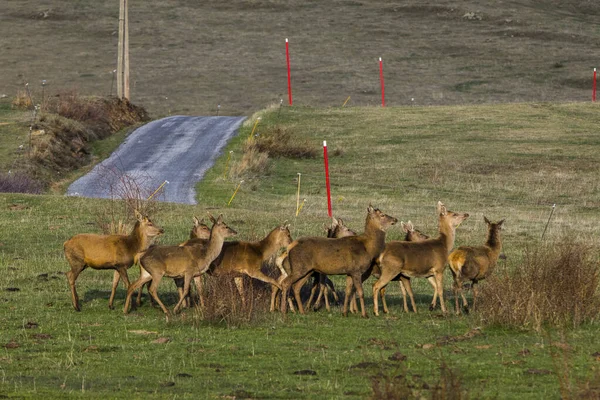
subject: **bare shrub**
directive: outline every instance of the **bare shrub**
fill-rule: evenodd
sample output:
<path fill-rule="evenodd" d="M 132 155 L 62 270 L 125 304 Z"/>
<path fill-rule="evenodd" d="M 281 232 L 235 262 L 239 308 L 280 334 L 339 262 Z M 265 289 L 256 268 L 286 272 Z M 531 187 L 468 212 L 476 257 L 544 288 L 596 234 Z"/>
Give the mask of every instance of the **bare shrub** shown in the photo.
<path fill-rule="evenodd" d="M 93 132 L 95 139 L 102 139 L 107 137 L 125 127 L 140 122 L 148 120 L 148 116 L 143 108 L 135 106 L 126 99 L 110 98 L 88 97 L 79 96 L 76 90 L 69 90 L 61 92 L 49 100 L 45 111 L 52 114 L 57 114 L 65 118 L 77 121 L 85 124 L 88 129 Z"/>
<path fill-rule="evenodd" d="M 18 90 L 16 95 L 13 99 L 11 105 L 13 109 L 22 110 L 29 110 L 33 108 L 32 100 L 27 91 L 23 90 Z"/>
<path fill-rule="evenodd" d="M 256 148 L 259 152 L 263 152 L 274 158 L 279 157 L 296 158 L 300 159 L 305 158 L 315 158 L 317 155 L 317 149 L 306 140 L 301 141 L 293 136 L 289 129 L 282 127 L 276 126 L 267 128 L 263 131 L 255 138 L 250 140 L 247 144 Z"/>
<path fill-rule="evenodd" d="M 204 275 L 204 293 L 202 294 L 206 299 L 204 309 L 197 305 L 194 315 L 197 322 L 201 321 L 220 324 L 224 323 L 228 326 L 237 326 L 257 322 L 269 315 L 268 311 L 269 307 L 271 289 L 269 285 L 247 276 L 243 276 L 244 284 L 244 302 L 242 299 L 235 283 L 232 275 L 227 274 L 216 276 Z"/>
<path fill-rule="evenodd" d="M 267 153 L 261 152 L 254 147 L 251 146 L 244 149 L 244 153 L 242 159 L 232 164 L 230 172 L 230 176 L 234 178 L 260 176 L 258 175 L 263 175 L 268 171 L 269 165 L 269 158 Z"/>
<path fill-rule="evenodd" d="M 558 243 L 543 244 L 526 250 L 522 262 L 509 269 L 499 270 L 481 289 L 481 302 L 477 304 L 480 316 L 484 323 L 530 328 L 540 331 L 544 325 L 571 327 L 576 327 L 584 323 L 597 319 L 600 314 L 600 295 L 597 290 L 600 279 L 600 268 L 597 251 L 583 244 L 566 240 Z"/>
<path fill-rule="evenodd" d="M 43 192 L 44 187 L 42 183 L 22 172 L 17 172 L 15 173 L 9 173 L 0 175 L 0 192 L 5 193 L 22 193 L 39 194 Z"/>

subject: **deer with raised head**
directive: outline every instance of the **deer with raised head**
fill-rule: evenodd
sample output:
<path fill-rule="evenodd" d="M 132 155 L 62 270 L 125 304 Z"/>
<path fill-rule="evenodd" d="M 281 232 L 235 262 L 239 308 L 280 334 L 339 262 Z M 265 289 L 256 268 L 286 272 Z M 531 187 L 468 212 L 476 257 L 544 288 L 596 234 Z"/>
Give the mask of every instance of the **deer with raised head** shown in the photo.
<path fill-rule="evenodd" d="M 488 233 L 486 243 L 481 246 L 460 246 L 449 255 L 448 261 L 454 280 L 455 312 L 460 315 L 458 294 L 462 295 L 463 305 L 463 309 L 465 313 L 469 312 L 468 303 L 463 292 L 463 282 L 467 280 L 471 280 L 471 287 L 473 291 L 473 301 L 472 308 L 474 311 L 476 302 L 477 290 L 475 284 L 489 276 L 496 265 L 498 259 L 502 250 L 502 241 L 500 233 L 504 219 L 495 223 L 491 222 L 484 215 L 484 220 L 488 228 Z"/>
<path fill-rule="evenodd" d="M 417 242 L 429 239 L 429 236 L 416 229 L 411 221 L 405 223 L 401 221 L 401 225 L 405 233 L 404 241 L 411 242 Z M 406 283 L 404 281 L 408 280 L 408 284 L 410 284 L 410 278 L 398 274 L 392 281 L 398 281 L 403 298 L 404 311 L 408 313 L 407 299 L 407 295 L 405 287 Z M 386 287 L 383 287 L 380 292 L 384 313 L 388 313 L 388 309 L 386 299 L 385 297 Z M 378 279 L 381 275 L 379 267 L 376 262 L 371 272 L 371 275 Z M 356 297 L 353 295 L 351 300 L 350 311 L 354 313 L 357 312 Z M 347 277 L 347 286 L 353 284 Z M 363 282 L 369 277 L 363 277 Z"/>
<path fill-rule="evenodd" d="M 135 290 L 151 280 L 149 291 L 152 297 L 161 308 L 166 315 L 168 311 L 158 296 L 157 289 L 163 277 L 167 277 L 184 280 L 183 291 L 178 302 L 172 312 L 177 313 L 182 306 L 188 294 L 192 279 L 199 277 L 208 270 L 211 264 L 220 254 L 226 237 L 230 237 L 238 234 L 223 222 L 221 214 L 216 220 L 210 214 L 209 216 L 213 224 L 207 245 L 171 246 L 156 246 L 148 250 L 140 259 L 140 264 L 143 269 L 139 279 L 129 287 L 123 313 L 128 313 L 132 295 Z"/>
<path fill-rule="evenodd" d="M 378 308 L 378 299 L 380 290 L 388 284 L 391 280 L 400 275 L 409 278 L 416 277 L 427 278 L 434 288 L 434 295 L 430 310 L 434 310 L 439 296 L 442 310 L 445 314 L 446 309 L 443 297 L 443 274 L 448 256 L 454 245 L 456 228 L 470 215 L 465 213 L 456 213 L 448 210 L 442 203 L 438 202 L 437 209 L 439 224 L 439 237 L 432 239 L 428 239 L 418 242 L 392 241 L 386 244 L 385 249 L 378 258 L 377 262 L 382 274 L 373 286 L 374 311 L 375 315 L 379 315 Z M 401 278 L 408 293 L 414 310 L 416 310 L 413 294 L 409 279 Z"/>
<path fill-rule="evenodd" d="M 137 255 L 147 250 L 153 238 L 163 233 L 163 229 L 156 226 L 147 216 L 143 216 L 136 209 L 135 214 L 137 221 L 130 235 L 119 235 L 79 234 L 72 237 L 63 244 L 64 252 L 71 269 L 66 274 L 71 291 L 73 308 L 77 311 L 81 310 L 80 304 L 75 285 L 76 280 L 81 272 L 88 267 L 95 269 L 116 269 L 113 279 L 111 294 L 109 300 L 109 308 L 113 309 L 113 303 L 119 280 L 121 278 L 128 289 L 130 285 L 127 271 L 134 263 Z"/>
<path fill-rule="evenodd" d="M 330 290 L 335 302 L 339 302 L 339 298 L 337 295 L 333 282 L 326 276 L 315 271 L 312 275 L 313 279 L 310 296 L 307 302 L 306 308 L 311 308 L 316 290 L 320 290 L 314 305 L 315 309 L 319 306 L 322 299 L 324 298 L 327 311 L 330 311 L 330 306 L 328 296 Z M 338 238 L 357 235 L 356 233 L 346 226 L 344 222 L 341 218 L 337 219 L 332 216 L 332 222 L 329 226 L 323 225 L 328 238 Z M 297 245 L 297 241 L 293 241 L 284 252 L 277 257 L 276 264 L 281 271 L 280 282 L 287 276 L 287 272 L 283 269 L 283 262 L 288 255 L 288 251 Z M 279 290 L 276 286 L 272 286 L 271 302 L 270 311 L 272 312 L 275 310 L 277 297 Z M 290 299 L 289 304 L 291 310 L 294 310 L 293 304 Z"/>
<path fill-rule="evenodd" d="M 362 316 L 367 318 L 364 302 L 364 297 L 361 277 L 371 266 L 373 262 L 384 249 L 386 230 L 399 221 L 395 218 L 390 216 L 369 205 L 363 234 L 336 239 L 319 237 L 308 237 L 299 239 L 294 247 L 290 249 L 288 256 L 284 261 L 284 269 L 290 273 L 282 282 L 282 292 L 281 311 L 285 314 L 287 310 L 287 304 L 285 300 L 292 285 L 295 297 L 300 313 L 304 314 L 304 310 L 300 296 L 300 290 L 302 286 L 314 271 L 327 275 L 346 275 L 351 277 L 356 291 L 360 299 Z M 347 287 L 343 311 L 343 315 L 347 316 L 350 295 Z"/>
<path fill-rule="evenodd" d="M 193 218 L 193 226 L 190 232 L 189 239 L 179 245 L 182 246 L 189 244 L 198 243 L 193 241 L 196 239 L 200 239 L 207 242 L 210 237 L 211 228 L 204 223 L 204 219 L 199 220 L 195 215 Z M 183 291 L 183 279 L 175 279 L 175 281 L 180 298 Z M 137 305 L 142 305 L 141 300 L 143 289 L 144 287 L 148 288 L 151 282 L 147 282 L 138 292 L 137 299 Z M 190 307 L 191 304 L 190 299 L 191 295 L 186 298 L 186 307 Z M 139 259 L 144 253 L 140 253 L 136 259 L 136 264 L 139 264 Z M 150 295 L 150 300 L 153 301 L 152 297 Z"/>

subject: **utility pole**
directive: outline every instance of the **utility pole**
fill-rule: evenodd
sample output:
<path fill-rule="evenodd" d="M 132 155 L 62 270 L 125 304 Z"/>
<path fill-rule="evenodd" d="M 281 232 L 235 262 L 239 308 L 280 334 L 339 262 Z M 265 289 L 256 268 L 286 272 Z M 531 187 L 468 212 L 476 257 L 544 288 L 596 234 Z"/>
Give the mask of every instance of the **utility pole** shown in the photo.
<path fill-rule="evenodd" d="M 120 0 L 119 21 L 118 51 L 117 70 L 117 97 L 121 99 L 123 98 L 130 99 L 129 83 L 129 46 L 128 23 L 128 0 Z"/>

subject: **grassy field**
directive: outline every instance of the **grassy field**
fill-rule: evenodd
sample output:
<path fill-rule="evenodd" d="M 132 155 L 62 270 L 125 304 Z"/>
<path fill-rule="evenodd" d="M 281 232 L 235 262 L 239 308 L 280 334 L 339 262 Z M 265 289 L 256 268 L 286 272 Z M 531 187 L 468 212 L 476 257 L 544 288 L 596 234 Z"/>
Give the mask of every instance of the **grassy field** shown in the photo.
<path fill-rule="evenodd" d="M 387 103 L 391 105 L 435 105 L 535 101 L 585 101 L 590 99 L 592 70 L 600 56 L 600 5 L 595 1 L 522 0 L 499 4 L 479 1 L 359 1 L 351 0 L 315 1 L 232 0 L 227 2 L 178 0 L 167 3 L 152 0 L 130 3 L 131 89 L 133 102 L 147 108 L 155 117 L 171 114 L 213 115 L 219 103 L 223 115 L 248 115 L 258 109 L 287 98 L 285 55 L 285 37 L 290 41 L 294 104 L 316 106 L 339 106 L 351 95 L 350 105 L 360 106 L 380 104 L 378 57 L 383 57 Z M 38 103 L 41 96 L 41 80 L 47 80 L 46 94 L 52 95 L 74 87 L 86 96 L 115 94 L 112 71 L 116 68 L 118 18 L 118 4 L 114 1 L 20 0 L 4 2 L 0 22 L 0 47 L 3 61 L 0 65 L 0 95 L 14 96 L 28 82 Z"/>
<path fill-rule="evenodd" d="M 342 317 L 339 309 L 286 317 L 259 311 L 251 322 L 207 321 L 194 309 L 168 319 L 147 304 L 125 317 L 121 312 L 125 291 L 120 287 L 114 312 L 107 309 L 111 272 L 84 271 L 77 283 L 83 311 L 73 311 L 64 273 L 68 267 L 62 253 L 62 243 L 76 232 L 99 232 L 98 222 L 112 215 L 124 218 L 122 203 L 51 195 L 39 196 L 4 194 L 0 196 L 0 218 L 4 227 L 0 242 L 0 395 L 9 397 L 293 398 L 363 398 L 375 395 L 373 388 L 395 383 L 415 396 L 429 397 L 438 388 L 468 392 L 471 398 L 563 398 L 597 376 L 599 344 L 597 320 L 576 328 L 549 327 L 541 331 L 487 325 L 477 313 L 459 317 L 426 310 L 433 293 L 424 279 L 413 282 L 419 314 L 403 314 L 397 285 L 389 289 L 390 315 L 372 317 L 371 280 L 365 283 L 369 319 Z M 223 156 L 199 186 L 199 206 L 157 204 L 152 217 L 166 232 L 160 243 L 179 243 L 188 236 L 192 215 L 221 212 L 242 239 L 258 240 L 275 226 L 288 219 L 294 237 L 320 235 L 327 216 L 321 153 L 322 140 L 328 140 L 334 215 L 342 217 L 351 228 L 361 231 L 368 202 L 434 236 L 436 230 L 435 203 L 441 199 L 450 209 L 472 214 L 457 232 L 457 245 L 482 243 L 485 237 L 483 215 L 493 220 L 505 218 L 504 251 L 508 258 L 498 266 L 500 272 L 521 262 L 525 248 L 539 244 L 553 204 L 557 204 L 544 241 L 555 244 L 567 237 L 598 247 L 598 166 L 600 145 L 596 132 L 600 120 L 597 105 L 572 103 L 438 107 L 362 108 L 275 108 L 259 113 L 258 138 L 291 136 L 289 145 L 315 148 L 315 158 L 271 158 L 258 172 L 239 173 L 243 146 L 255 121 L 250 118 L 225 152 L 234 151 L 226 170 Z M 174 286 L 165 281 L 158 290 L 168 305 L 175 305 Z M 296 218 L 297 174 L 301 173 L 300 197 L 307 200 Z M 402 237 L 399 226 L 388 231 L 389 240 Z M 228 208 L 227 204 L 241 179 L 243 183 Z"/>

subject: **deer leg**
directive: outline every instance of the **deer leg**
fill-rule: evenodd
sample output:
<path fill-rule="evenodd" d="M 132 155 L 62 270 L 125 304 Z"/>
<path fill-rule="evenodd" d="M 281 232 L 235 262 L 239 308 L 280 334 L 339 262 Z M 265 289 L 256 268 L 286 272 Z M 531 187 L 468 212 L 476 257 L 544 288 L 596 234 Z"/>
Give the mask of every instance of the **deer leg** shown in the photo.
<path fill-rule="evenodd" d="M 412 308 L 414 313 L 417 313 L 416 302 L 415 304 L 414 295 L 412 288 L 410 277 L 405 276 L 401 276 L 401 281 L 410 299 Z"/>
<path fill-rule="evenodd" d="M 459 304 L 459 291 L 462 295 L 462 291 L 459 285 L 463 284 L 460 281 L 460 280 L 453 270 L 452 271 L 452 272 L 454 280 L 454 284 L 453 291 L 454 289 L 455 307 L 455 311 L 456 315 L 460 315 Z"/>
<path fill-rule="evenodd" d="M 374 312 L 375 316 L 379 316 L 378 305 L 378 299 L 380 295 L 380 290 L 386 286 L 394 277 L 393 273 L 388 272 L 383 270 L 378 280 L 374 283 L 373 288 Z"/>
<path fill-rule="evenodd" d="M 349 295 L 349 308 L 351 313 L 357 313 L 358 309 L 356 299 L 354 292 L 354 287 L 352 279 L 349 275 L 346 278 L 346 288 L 345 292 L 347 298 Z"/>
<path fill-rule="evenodd" d="M 403 304 L 404 312 L 408 313 L 407 298 L 407 292 L 404 284 L 401 277 L 399 280 L 399 284 L 403 298 Z"/>
<path fill-rule="evenodd" d="M 186 300 L 188 297 L 190 289 L 190 284 L 193 277 L 191 273 L 186 273 L 184 280 L 183 292 L 181 293 L 180 294 L 180 298 L 173 311 L 174 314 L 178 313 L 181 307 L 185 304 Z"/>
<path fill-rule="evenodd" d="M 246 305 L 246 301 L 245 297 L 244 288 L 243 278 L 241 277 L 235 277 L 234 280 L 235 284 L 242 301 L 242 305 L 244 306 Z"/>
<path fill-rule="evenodd" d="M 66 256 L 71 266 L 71 270 L 66 273 L 66 274 L 71 291 L 72 298 L 72 302 L 73 306 L 76 311 L 81 311 L 78 294 L 76 290 L 75 283 L 77 279 L 79 274 L 86 268 L 85 264 L 81 261 L 72 257 Z"/>
<path fill-rule="evenodd" d="M 306 308 L 308 309 L 312 306 L 315 294 L 318 288 L 320 291 L 320 288 L 318 280 L 319 280 L 321 275 L 317 273 L 314 273 L 313 275 L 312 273 L 313 279 L 310 295 L 308 300 L 306 304 Z M 321 297 L 321 293 L 319 291 L 319 294 L 316 300 L 315 305 L 320 301 Z"/>
<path fill-rule="evenodd" d="M 114 309 L 113 304 L 114 299 L 116 292 L 117 287 L 121 276 L 118 270 L 115 270 L 113 275 L 113 279 L 111 289 L 111 294 L 109 298 L 109 302 L 108 306 L 110 310 Z"/>
<path fill-rule="evenodd" d="M 281 297 L 280 302 L 281 312 L 284 316 L 287 312 L 287 300 L 289 293 L 291 279 L 288 275 L 288 277 L 284 278 L 281 283 Z"/>
<path fill-rule="evenodd" d="M 330 291 L 331 290 L 332 295 L 336 304 L 339 304 L 339 296 L 338 296 L 333 283 L 326 275 L 324 278 L 324 282 L 327 288 L 328 286 Z"/>
<path fill-rule="evenodd" d="M 270 308 L 270 312 L 274 312 L 276 307 L 277 307 L 277 301 L 276 297 L 279 290 L 276 286 L 272 285 L 271 286 L 271 293 Z"/>
<path fill-rule="evenodd" d="M 352 278 L 355 289 L 359 297 L 360 302 L 361 306 L 361 316 L 364 318 L 368 318 L 366 311 L 364 300 L 364 294 L 362 286 L 362 281 L 360 273 L 359 275 L 352 275 Z M 347 315 L 347 308 L 346 310 L 345 309 Z"/>
<path fill-rule="evenodd" d="M 281 284 L 276 280 L 266 275 L 259 270 L 260 271 L 245 271 L 246 274 L 251 277 L 278 287 L 279 288 L 281 288 Z"/>
<path fill-rule="evenodd" d="M 113 285 L 111 293 L 109 300 L 109 304 L 108 306 L 110 310 L 114 309 L 113 303 L 116 292 L 116 288 L 118 284 L 119 280 L 119 276 L 123 281 L 127 290 L 129 289 L 130 283 L 127 273 L 127 267 L 119 266 L 113 277 Z"/>
<path fill-rule="evenodd" d="M 329 301 L 329 296 L 328 298 L 329 292 L 328 294 L 329 290 L 326 284 L 325 285 L 325 280 L 323 279 L 319 286 L 324 298 L 325 302 L 326 309 L 329 313 L 331 311 Z"/>
<path fill-rule="evenodd" d="M 123 311 L 125 315 L 129 312 L 131 300 L 132 300 L 133 292 L 139 288 L 141 293 L 142 287 L 153 278 L 151 276 L 146 270 L 142 270 L 139 279 L 130 285 L 127 291 L 127 295 Z"/>
<path fill-rule="evenodd" d="M 305 276 L 301 278 L 292 285 L 294 295 L 298 308 L 300 314 L 305 314 L 305 310 L 302 302 L 301 295 L 300 293 L 301 289 L 308 279 L 309 279 L 311 275 L 310 273 Z"/>
<path fill-rule="evenodd" d="M 446 311 L 445 303 L 443 297 L 443 270 L 442 272 L 436 273 L 435 276 L 435 281 L 440 302 L 440 305 L 443 313 L 446 314 L 447 310 Z M 432 307 L 435 308 L 435 302 L 432 302 Z M 434 301 L 436 301 L 437 300 L 434 295 Z"/>
<path fill-rule="evenodd" d="M 169 314 L 167 309 L 158 296 L 157 291 L 157 289 L 163 276 L 159 274 L 152 276 L 152 280 L 150 285 L 148 289 L 151 295 L 159 306 L 160 306 L 162 310 L 165 314 Z"/>

